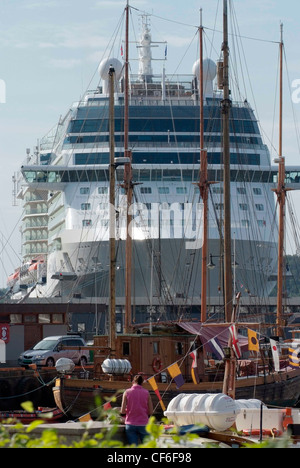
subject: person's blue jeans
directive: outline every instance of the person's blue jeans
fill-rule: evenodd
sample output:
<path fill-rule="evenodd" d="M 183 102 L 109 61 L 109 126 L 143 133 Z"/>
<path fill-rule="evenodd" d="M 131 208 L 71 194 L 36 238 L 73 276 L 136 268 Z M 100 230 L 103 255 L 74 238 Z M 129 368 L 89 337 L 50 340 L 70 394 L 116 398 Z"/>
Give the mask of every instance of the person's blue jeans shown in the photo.
<path fill-rule="evenodd" d="M 145 436 L 149 435 L 147 431 L 146 430 L 146 426 L 142 426 L 130 425 L 127 424 L 125 427 L 127 439 L 129 445 L 133 445 L 131 444 L 137 445 L 141 442 L 142 443 L 145 437 Z"/>

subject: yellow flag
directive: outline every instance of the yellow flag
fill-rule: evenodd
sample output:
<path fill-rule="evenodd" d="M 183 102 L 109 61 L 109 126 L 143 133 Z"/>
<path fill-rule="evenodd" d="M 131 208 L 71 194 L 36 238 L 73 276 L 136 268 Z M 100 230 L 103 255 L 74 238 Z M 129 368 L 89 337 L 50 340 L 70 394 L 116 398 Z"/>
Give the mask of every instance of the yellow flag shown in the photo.
<path fill-rule="evenodd" d="M 255 351 L 259 352 L 259 342 L 257 337 L 257 333 L 255 331 L 248 329 L 248 350 L 251 351 Z"/>
<path fill-rule="evenodd" d="M 155 393 L 159 400 L 159 402 L 163 411 L 167 410 L 162 400 L 162 398 L 158 389 L 157 383 L 156 382 L 155 377 L 152 377 L 148 379 L 148 381 Z"/>

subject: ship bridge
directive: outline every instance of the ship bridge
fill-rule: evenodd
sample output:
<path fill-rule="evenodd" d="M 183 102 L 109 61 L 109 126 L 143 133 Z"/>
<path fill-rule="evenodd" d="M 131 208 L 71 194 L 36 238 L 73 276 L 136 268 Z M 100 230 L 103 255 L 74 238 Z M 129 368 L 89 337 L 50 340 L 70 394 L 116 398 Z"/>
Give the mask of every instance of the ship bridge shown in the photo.
<path fill-rule="evenodd" d="M 87 169 L 87 166 L 47 166 L 43 165 L 31 166 L 22 166 L 21 170 L 24 178 L 29 186 L 35 188 L 43 188 L 49 190 L 63 190 L 66 183 L 91 182 L 104 182 L 108 181 L 108 165 L 104 164 L 99 164 Z M 197 182 L 199 177 L 199 167 L 193 165 L 193 169 L 188 164 L 173 168 L 164 168 L 160 165 L 151 164 L 133 165 L 133 179 L 137 181 L 166 180 L 178 180 L 182 179 L 186 181 Z M 271 188 L 276 188 L 278 177 L 278 167 L 256 167 L 250 166 L 241 168 L 238 166 L 233 165 L 231 169 L 231 182 L 259 182 L 271 184 Z M 300 166 L 286 166 L 286 188 L 293 190 L 300 190 Z M 212 165 L 209 171 L 208 177 L 210 181 L 220 182 L 223 180 L 222 172 L 219 165 Z M 117 178 L 122 180 L 123 170 L 117 172 Z"/>

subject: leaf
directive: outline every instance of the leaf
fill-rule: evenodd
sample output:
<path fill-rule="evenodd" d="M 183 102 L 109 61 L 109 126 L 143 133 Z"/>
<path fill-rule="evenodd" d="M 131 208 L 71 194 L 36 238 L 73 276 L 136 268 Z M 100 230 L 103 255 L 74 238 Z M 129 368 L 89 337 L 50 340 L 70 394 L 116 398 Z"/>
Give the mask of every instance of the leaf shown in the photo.
<path fill-rule="evenodd" d="M 43 422 L 45 421 L 40 420 L 36 420 L 34 421 L 30 424 L 26 430 L 26 433 L 30 433 L 32 431 L 37 427 L 45 423 Z"/>
<path fill-rule="evenodd" d="M 26 412 L 30 413 L 34 412 L 34 407 L 32 402 L 31 401 L 27 401 L 22 403 L 21 402 L 21 406 Z"/>

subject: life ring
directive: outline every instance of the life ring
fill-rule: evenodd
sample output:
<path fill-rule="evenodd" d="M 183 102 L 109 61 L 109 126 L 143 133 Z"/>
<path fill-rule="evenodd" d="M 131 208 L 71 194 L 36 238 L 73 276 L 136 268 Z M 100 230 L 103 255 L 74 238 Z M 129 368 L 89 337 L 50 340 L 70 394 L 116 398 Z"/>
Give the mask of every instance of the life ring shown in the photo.
<path fill-rule="evenodd" d="M 157 373 L 161 371 L 162 367 L 162 363 L 160 358 L 158 357 L 156 357 L 153 359 L 152 366 L 153 371 Z"/>

